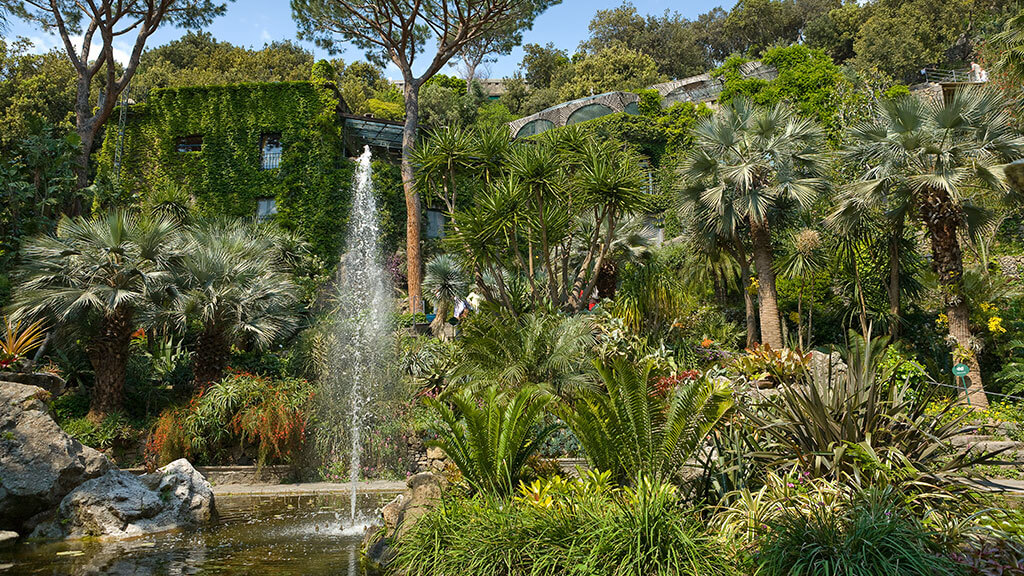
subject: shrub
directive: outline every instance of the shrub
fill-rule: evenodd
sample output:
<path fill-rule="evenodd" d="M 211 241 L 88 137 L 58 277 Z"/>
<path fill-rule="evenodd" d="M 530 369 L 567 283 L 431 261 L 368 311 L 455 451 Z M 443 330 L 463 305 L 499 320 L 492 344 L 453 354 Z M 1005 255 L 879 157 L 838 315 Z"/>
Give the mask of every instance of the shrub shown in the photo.
<path fill-rule="evenodd" d="M 478 496 L 474 498 L 448 498 L 424 516 L 397 542 L 396 571 L 411 576 L 458 574 L 464 576 L 518 575 L 628 576 L 713 576 L 733 573 L 720 553 L 722 546 L 706 533 L 692 512 L 681 507 L 674 487 L 642 478 L 634 481 L 635 488 L 618 488 L 611 484 L 609 475 L 592 474 L 582 480 L 564 480 L 558 477 L 522 489 L 521 496 L 510 501 Z"/>
<path fill-rule="evenodd" d="M 949 400 L 935 411 L 927 407 L 936 396 L 937 390 L 911 391 L 908 383 L 898 381 L 895 373 L 881 364 L 886 338 L 866 339 L 851 333 L 851 347 L 841 352 L 849 368 L 843 373 L 806 374 L 801 382 L 786 383 L 776 397 L 744 410 L 746 417 L 772 438 L 759 456 L 768 464 L 813 475 L 856 483 L 926 484 L 940 481 L 948 474 L 992 459 L 992 453 L 954 452 L 950 443 L 952 437 L 972 430 L 965 423 L 964 417 L 949 417 L 955 406 Z"/>
<path fill-rule="evenodd" d="M 115 412 L 108 415 L 98 424 L 85 417 L 76 418 L 63 422 L 62 426 L 67 434 L 87 446 L 101 450 L 106 450 L 117 447 L 121 447 L 139 438 L 140 431 L 123 413 Z"/>
<path fill-rule="evenodd" d="M 307 381 L 293 378 L 272 379 L 247 373 L 234 373 L 194 396 L 186 408 L 166 411 L 159 418 L 147 447 L 147 458 L 162 463 L 181 457 L 194 458 L 201 462 L 209 462 L 221 457 L 230 443 L 256 446 L 259 465 L 271 460 L 286 461 L 293 460 L 301 452 L 309 419 L 313 388 Z"/>

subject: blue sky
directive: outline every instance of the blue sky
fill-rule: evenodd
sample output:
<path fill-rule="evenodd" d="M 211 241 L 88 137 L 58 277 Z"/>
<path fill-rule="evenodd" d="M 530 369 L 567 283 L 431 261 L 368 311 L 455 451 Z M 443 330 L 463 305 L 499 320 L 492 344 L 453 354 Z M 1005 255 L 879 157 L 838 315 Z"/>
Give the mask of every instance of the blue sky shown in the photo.
<path fill-rule="evenodd" d="M 245 46 L 257 47 L 274 40 L 295 39 L 296 31 L 287 0 L 237 0 L 230 4 L 226 15 L 218 19 L 206 29 L 218 39 Z M 595 11 L 620 5 L 622 0 L 564 0 L 562 4 L 553 7 L 539 17 L 533 28 L 524 35 L 524 43 L 541 43 L 554 42 L 556 46 L 572 51 L 588 34 L 587 27 Z M 694 0 L 687 2 L 674 2 L 667 0 L 633 0 L 640 13 L 662 14 L 666 9 L 678 11 L 687 17 L 693 18 L 715 6 L 722 5 L 721 0 Z M 23 36 L 31 38 L 39 51 L 57 46 L 56 38 L 48 36 L 40 30 L 18 21 L 12 22 L 6 37 Z M 522 57 L 522 51 L 518 49 L 490 65 L 490 77 L 502 77 L 512 74 Z M 160 30 L 149 42 L 149 46 L 158 46 L 180 36 L 184 30 L 169 28 Z M 341 56 L 346 62 L 364 58 L 359 49 L 348 49 Z M 124 55 L 130 48 L 129 42 L 114 46 Z M 324 51 L 307 44 L 319 57 L 327 55 Z M 394 70 L 387 70 L 387 76 L 394 78 L 398 77 Z M 447 69 L 446 73 L 455 73 L 454 69 Z"/>

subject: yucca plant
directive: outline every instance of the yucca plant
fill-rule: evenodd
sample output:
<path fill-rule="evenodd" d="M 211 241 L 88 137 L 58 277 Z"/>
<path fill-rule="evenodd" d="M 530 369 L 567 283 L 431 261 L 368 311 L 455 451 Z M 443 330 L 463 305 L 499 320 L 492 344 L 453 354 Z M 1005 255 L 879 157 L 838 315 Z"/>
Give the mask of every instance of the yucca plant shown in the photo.
<path fill-rule="evenodd" d="M 604 384 L 604 390 L 584 390 L 572 405 L 564 410 L 562 416 L 579 440 L 591 465 L 598 469 L 611 471 L 618 482 L 626 484 L 642 475 L 659 482 L 671 480 L 679 471 L 682 465 L 702 446 L 708 435 L 722 420 L 733 405 L 731 389 L 728 383 L 718 379 L 702 377 L 688 380 L 664 397 L 656 391 L 651 363 L 647 361 L 633 362 L 618 357 L 607 364 L 598 362 L 597 369 Z"/>
<path fill-rule="evenodd" d="M 532 387 L 522 389 L 512 395 L 501 392 L 492 385 L 478 398 L 467 389 L 446 398 L 453 408 L 445 401 L 428 397 L 423 400 L 437 415 L 443 425 L 438 431 L 438 439 L 430 444 L 441 448 L 456 465 L 471 488 L 477 492 L 504 495 L 510 494 L 518 485 L 522 471 L 528 460 L 560 425 L 554 424 L 540 427 L 540 421 L 552 399 L 550 395 Z"/>
<path fill-rule="evenodd" d="M 5 318 L 5 329 L 0 338 L 0 369 L 10 367 L 41 345 L 45 339 L 46 326 L 44 320 L 40 319 L 22 328 L 22 321 Z"/>

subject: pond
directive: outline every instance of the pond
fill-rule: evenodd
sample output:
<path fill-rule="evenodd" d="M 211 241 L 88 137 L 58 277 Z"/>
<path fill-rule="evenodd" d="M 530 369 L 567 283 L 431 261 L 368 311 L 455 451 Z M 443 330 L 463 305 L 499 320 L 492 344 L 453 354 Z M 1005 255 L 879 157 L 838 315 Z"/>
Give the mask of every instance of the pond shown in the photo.
<path fill-rule="evenodd" d="M 77 575 L 101 574 L 143 576 L 214 575 L 322 575 L 363 576 L 359 565 L 359 547 L 365 527 L 377 518 L 376 510 L 395 496 L 387 493 L 361 493 L 358 505 L 362 518 L 353 526 L 349 518 L 349 494 L 306 496 L 223 496 L 217 498 L 218 521 L 202 530 L 191 532 L 169 532 L 123 542 L 55 542 L 22 544 L 12 549 L 0 550 L 0 574 Z"/>

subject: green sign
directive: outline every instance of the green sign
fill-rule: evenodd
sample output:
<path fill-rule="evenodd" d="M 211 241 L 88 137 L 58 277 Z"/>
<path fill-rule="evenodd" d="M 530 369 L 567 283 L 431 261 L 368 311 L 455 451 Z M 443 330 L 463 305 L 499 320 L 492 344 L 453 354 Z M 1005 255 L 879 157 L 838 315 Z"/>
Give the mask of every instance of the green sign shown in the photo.
<path fill-rule="evenodd" d="M 952 373 L 956 376 L 960 377 L 965 376 L 970 372 L 969 366 L 963 363 L 959 363 L 954 365 L 952 369 Z"/>

